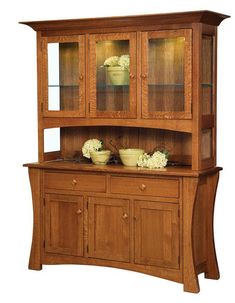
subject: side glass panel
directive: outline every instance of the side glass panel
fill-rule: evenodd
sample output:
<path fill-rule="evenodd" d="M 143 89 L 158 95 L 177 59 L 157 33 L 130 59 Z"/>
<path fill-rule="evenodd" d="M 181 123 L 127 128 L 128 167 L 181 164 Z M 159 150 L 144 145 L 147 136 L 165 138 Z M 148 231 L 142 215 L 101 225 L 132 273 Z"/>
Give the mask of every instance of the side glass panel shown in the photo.
<path fill-rule="evenodd" d="M 148 40 L 148 110 L 151 112 L 183 112 L 185 108 L 184 73 L 185 41 L 185 37 L 174 37 L 170 38 L 156 38 Z"/>
<path fill-rule="evenodd" d="M 208 114 L 212 114 L 213 112 L 213 60 L 213 36 L 211 36 L 203 35 L 202 40 L 202 81 L 201 85 L 202 89 L 202 114 L 206 115 Z"/>
<path fill-rule="evenodd" d="M 130 111 L 130 88 L 129 83 L 130 61 L 129 40 L 108 40 L 106 41 L 96 41 L 96 101 L 97 102 L 96 107 L 97 110 L 102 112 L 123 111 Z"/>
<path fill-rule="evenodd" d="M 52 128 L 48 129 L 44 129 L 44 151 L 45 153 L 49 152 L 58 151 L 60 150 L 60 128 Z"/>
<path fill-rule="evenodd" d="M 212 139 L 213 134 L 212 129 L 204 129 L 206 130 L 202 130 L 202 134 L 201 151 L 201 156 L 202 160 L 212 158 Z"/>
<path fill-rule="evenodd" d="M 75 42 L 68 42 L 64 43 L 48 43 L 48 111 L 72 111 L 79 110 L 79 43 Z"/>

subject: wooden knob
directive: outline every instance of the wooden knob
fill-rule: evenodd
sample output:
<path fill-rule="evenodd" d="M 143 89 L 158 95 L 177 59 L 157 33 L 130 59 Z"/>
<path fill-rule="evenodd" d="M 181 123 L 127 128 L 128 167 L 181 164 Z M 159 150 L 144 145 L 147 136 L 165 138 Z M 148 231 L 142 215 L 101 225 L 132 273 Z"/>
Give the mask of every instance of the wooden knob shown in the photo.
<path fill-rule="evenodd" d="M 79 80 L 83 80 L 83 78 L 84 78 L 82 74 L 80 74 L 79 79 Z"/>
<path fill-rule="evenodd" d="M 142 79 L 146 79 L 147 78 L 147 74 L 142 74 L 141 77 Z"/>
<path fill-rule="evenodd" d="M 81 209 L 78 209 L 76 213 L 79 215 L 83 212 L 82 211 Z"/>
<path fill-rule="evenodd" d="M 128 218 L 128 214 L 126 213 L 124 213 L 122 217 L 123 219 L 127 219 Z"/>
<path fill-rule="evenodd" d="M 77 180 L 75 179 L 72 180 L 72 185 L 76 185 L 77 184 Z"/>
<path fill-rule="evenodd" d="M 146 189 L 146 185 L 145 184 L 141 184 L 139 188 L 140 188 L 141 191 L 144 191 Z"/>
<path fill-rule="evenodd" d="M 131 73 L 130 73 L 129 77 L 132 79 L 136 78 L 135 77 L 135 75 Z"/>

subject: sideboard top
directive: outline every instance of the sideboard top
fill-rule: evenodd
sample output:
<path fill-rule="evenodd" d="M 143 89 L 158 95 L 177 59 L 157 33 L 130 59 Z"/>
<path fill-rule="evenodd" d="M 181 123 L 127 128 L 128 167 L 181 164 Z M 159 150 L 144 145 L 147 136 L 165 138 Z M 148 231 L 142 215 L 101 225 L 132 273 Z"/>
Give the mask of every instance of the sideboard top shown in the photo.
<path fill-rule="evenodd" d="M 174 13 L 152 14 L 148 15 L 126 16 L 111 17 L 93 18 L 79 19 L 57 20 L 38 21 L 20 22 L 22 24 L 28 25 L 36 31 L 73 30 L 80 30 L 96 28 L 103 28 L 126 27 L 132 26 L 151 25 L 174 24 L 197 23 L 203 23 L 217 26 L 225 19 L 231 17 L 227 15 L 214 12 L 212 11 L 205 10 L 201 11 L 180 12 Z"/>
<path fill-rule="evenodd" d="M 72 161 L 54 160 L 50 161 L 31 163 L 24 164 L 24 167 L 43 169 L 45 169 L 75 171 L 89 172 L 106 173 L 133 174 L 155 176 L 164 176 L 187 177 L 198 177 L 204 175 L 206 175 L 220 171 L 223 168 L 219 167 L 213 167 L 208 169 L 200 170 L 193 170 L 188 166 L 170 166 L 165 168 L 159 169 L 149 169 L 138 167 L 130 167 L 116 164 L 114 165 L 103 165 L 83 164 Z"/>

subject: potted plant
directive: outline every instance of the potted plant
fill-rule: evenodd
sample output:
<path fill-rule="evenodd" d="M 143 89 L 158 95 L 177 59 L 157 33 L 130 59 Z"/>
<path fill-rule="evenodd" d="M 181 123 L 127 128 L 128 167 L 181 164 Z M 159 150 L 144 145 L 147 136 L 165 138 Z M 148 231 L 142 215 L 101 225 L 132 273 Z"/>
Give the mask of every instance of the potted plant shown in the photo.
<path fill-rule="evenodd" d="M 107 67 L 107 70 L 110 81 L 113 85 L 128 85 L 129 83 L 129 74 L 130 60 L 130 56 L 127 54 L 125 54 L 121 56 L 112 56 L 106 59 L 104 62 L 103 66 Z"/>

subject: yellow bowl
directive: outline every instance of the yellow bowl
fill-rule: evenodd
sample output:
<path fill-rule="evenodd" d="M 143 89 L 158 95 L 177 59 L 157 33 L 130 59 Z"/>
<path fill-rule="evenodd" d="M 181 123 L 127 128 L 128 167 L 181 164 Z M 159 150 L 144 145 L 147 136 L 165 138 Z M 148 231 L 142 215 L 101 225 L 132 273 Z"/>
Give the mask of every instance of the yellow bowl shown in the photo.
<path fill-rule="evenodd" d="M 128 166 L 137 166 L 137 162 L 139 158 L 139 156 L 143 154 L 144 152 L 144 150 L 142 149 L 134 148 L 131 148 L 127 149 L 120 149 L 119 152 L 120 157 L 123 164 L 123 165 Z"/>
<path fill-rule="evenodd" d="M 98 151 L 90 152 L 90 154 L 93 164 L 100 165 L 106 165 L 110 158 L 111 152 L 110 150 L 101 150 L 103 151 Z"/>

